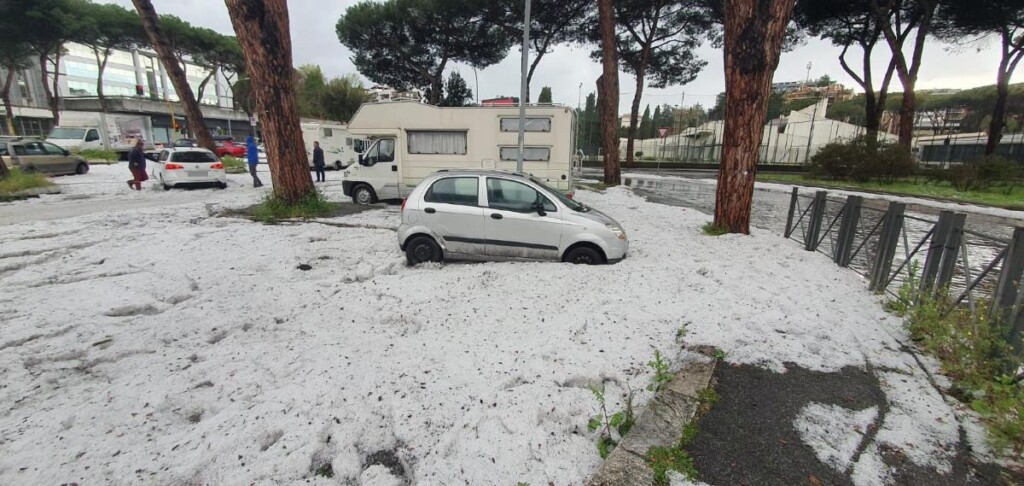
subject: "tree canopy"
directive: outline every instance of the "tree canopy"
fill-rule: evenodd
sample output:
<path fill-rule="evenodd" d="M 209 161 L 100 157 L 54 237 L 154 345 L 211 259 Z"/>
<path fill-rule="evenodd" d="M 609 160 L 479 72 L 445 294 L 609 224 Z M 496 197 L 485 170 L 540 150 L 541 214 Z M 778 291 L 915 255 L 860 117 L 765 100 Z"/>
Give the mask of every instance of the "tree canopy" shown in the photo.
<path fill-rule="evenodd" d="M 429 88 L 429 101 L 433 104 L 440 103 L 443 90 L 443 73 L 450 62 L 461 62 L 479 68 L 487 67 L 504 59 L 513 41 L 504 29 L 492 20 L 488 0 L 388 0 L 382 3 L 364 1 L 349 8 L 338 21 L 336 29 L 340 42 L 354 52 L 352 61 L 362 74 L 373 81 L 400 89 L 417 88 Z"/>
<path fill-rule="evenodd" d="M 442 106 L 456 107 L 467 106 L 472 102 L 473 95 L 472 91 L 468 88 L 467 84 L 458 72 L 450 72 L 450 74 L 444 88 L 444 96 L 441 102 Z"/>

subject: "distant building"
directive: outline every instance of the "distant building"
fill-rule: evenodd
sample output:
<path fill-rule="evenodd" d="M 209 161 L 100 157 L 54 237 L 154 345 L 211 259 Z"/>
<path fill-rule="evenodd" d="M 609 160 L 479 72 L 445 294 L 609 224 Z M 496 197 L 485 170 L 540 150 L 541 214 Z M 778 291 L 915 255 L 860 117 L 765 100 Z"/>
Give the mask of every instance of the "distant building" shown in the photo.
<path fill-rule="evenodd" d="M 368 90 L 372 102 L 408 101 L 414 101 L 421 102 L 425 101 L 424 91 L 418 89 L 404 90 L 400 90 L 386 86 L 380 85 L 375 85 Z"/>
<path fill-rule="evenodd" d="M 110 53 L 101 84 L 111 112 L 122 109 L 135 114 L 147 114 L 152 116 L 155 142 L 167 142 L 179 137 L 172 130 L 171 111 L 182 121 L 183 112 L 177 94 L 156 54 L 147 49 L 115 50 Z M 83 111 L 98 110 L 97 89 L 98 64 L 91 48 L 76 43 L 67 43 L 58 68 L 60 74 L 57 91 L 61 98 L 61 109 L 67 111 Z M 16 73 L 17 87 L 12 86 L 11 97 L 16 133 L 20 135 L 45 136 L 53 126 L 53 119 L 46 102 L 41 69 L 36 59 L 30 67 Z M 208 125 L 226 132 L 248 132 L 249 128 L 247 114 L 234 110 L 230 80 L 219 70 L 205 87 L 203 96 L 199 101 Z M 186 59 L 185 69 L 188 82 L 197 97 L 199 86 L 209 74 L 209 70 Z M 0 133 L 6 133 L 7 127 L 4 112 L 0 109 Z M 0 77 L 6 77 L 7 72 L 0 67 Z"/>
<path fill-rule="evenodd" d="M 913 150 L 918 160 L 922 163 L 947 166 L 951 163 L 969 162 L 984 155 L 989 135 L 983 131 L 973 133 L 959 133 L 921 136 L 914 140 Z M 1001 139 L 995 153 L 1011 160 L 1024 163 L 1024 133 L 1005 133 Z"/>
<path fill-rule="evenodd" d="M 915 111 L 913 137 L 924 137 L 955 133 L 959 132 L 961 123 L 967 112 L 966 107 L 953 107 L 940 110 Z M 882 115 L 881 126 L 884 131 L 895 134 L 899 133 L 900 116 L 898 112 L 885 111 Z"/>
<path fill-rule="evenodd" d="M 864 127 L 826 118 L 828 99 L 822 99 L 816 104 L 797 111 L 792 111 L 786 116 L 770 121 L 764 126 L 758 161 L 762 164 L 785 165 L 803 165 L 824 146 L 830 143 L 851 140 L 864 134 Z M 707 122 L 696 127 L 687 128 L 664 139 L 655 138 L 636 141 L 634 150 L 656 158 L 696 163 L 716 164 L 720 162 L 725 121 L 717 120 Z M 894 141 L 896 137 L 882 133 L 881 138 Z M 626 143 L 624 139 L 620 143 L 620 150 L 625 150 Z"/>
<path fill-rule="evenodd" d="M 847 89 L 841 84 L 837 83 L 833 83 L 827 86 L 804 85 L 783 93 L 783 99 L 787 102 L 791 102 L 796 100 L 815 99 L 826 99 L 831 103 L 849 100 L 853 98 L 854 94 L 852 89 Z"/>
<path fill-rule="evenodd" d="M 625 114 L 620 116 L 620 126 L 623 128 L 628 128 L 632 122 L 632 118 L 631 114 Z"/>

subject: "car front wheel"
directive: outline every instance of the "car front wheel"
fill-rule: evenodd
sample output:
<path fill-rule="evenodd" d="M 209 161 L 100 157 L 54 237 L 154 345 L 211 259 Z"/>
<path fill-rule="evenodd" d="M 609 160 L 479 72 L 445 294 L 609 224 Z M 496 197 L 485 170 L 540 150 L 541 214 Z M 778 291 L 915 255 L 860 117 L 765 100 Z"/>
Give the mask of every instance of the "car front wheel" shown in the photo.
<path fill-rule="evenodd" d="M 360 185 L 354 188 L 352 197 L 354 202 L 358 204 L 372 204 L 378 201 L 372 189 L 366 185 Z"/>
<path fill-rule="evenodd" d="M 406 254 L 408 263 L 413 266 L 425 262 L 438 262 L 442 261 L 442 252 L 440 247 L 432 238 L 425 236 L 418 236 L 409 241 L 406 246 Z"/>
<path fill-rule="evenodd" d="M 604 263 L 603 259 L 598 251 L 592 248 L 584 246 L 575 248 L 566 254 L 564 258 L 565 262 L 576 264 L 581 264 L 594 265 Z"/>

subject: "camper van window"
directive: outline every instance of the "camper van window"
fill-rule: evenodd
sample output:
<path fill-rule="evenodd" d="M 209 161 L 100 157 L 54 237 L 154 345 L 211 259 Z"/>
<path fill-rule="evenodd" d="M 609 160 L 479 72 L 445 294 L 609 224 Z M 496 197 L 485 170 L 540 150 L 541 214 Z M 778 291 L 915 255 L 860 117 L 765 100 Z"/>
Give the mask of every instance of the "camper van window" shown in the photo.
<path fill-rule="evenodd" d="M 551 132 L 551 118 L 533 118 L 527 117 L 525 120 L 525 127 L 524 131 L 529 132 Z M 519 119 L 516 117 L 508 117 L 500 119 L 501 131 L 506 132 L 517 132 L 519 128 Z"/>
<path fill-rule="evenodd" d="M 410 154 L 431 154 L 464 155 L 467 153 L 467 134 L 463 131 L 408 131 L 408 150 Z"/>
<path fill-rule="evenodd" d="M 379 153 L 377 158 L 377 162 L 394 162 L 394 157 L 395 143 L 394 139 L 381 139 L 378 145 Z"/>
<path fill-rule="evenodd" d="M 550 148 L 544 147 L 524 147 L 523 157 L 525 161 L 550 161 Z M 504 161 L 514 161 L 518 160 L 518 147 L 500 147 L 500 158 Z"/>
<path fill-rule="evenodd" d="M 93 129 L 90 129 L 86 135 L 85 140 L 87 142 L 99 140 L 99 136 L 97 130 Z"/>
<path fill-rule="evenodd" d="M 323 128 L 323 136 L 328 138 L 333 136 L 333 130 L 329 128 Z"/>
<path fill-rule="evenodd" d="M 353 146 L 353 139 L 350 137 L 346 137 L 345 144 L 346 142 L 346 146 L 351 147 Z"/>

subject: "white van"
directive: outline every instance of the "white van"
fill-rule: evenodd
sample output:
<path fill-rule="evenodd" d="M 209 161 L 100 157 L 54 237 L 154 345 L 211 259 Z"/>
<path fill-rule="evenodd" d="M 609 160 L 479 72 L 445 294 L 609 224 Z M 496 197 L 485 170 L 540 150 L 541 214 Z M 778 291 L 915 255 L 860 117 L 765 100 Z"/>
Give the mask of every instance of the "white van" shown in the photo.
<path fill-rule="evenodd" d="M 462 107 L 440 107 L 413 102 L 364 103 L 348 124 L 348 134 L 356 140 L 367 139 L 367 148 L 359 155 L 357 164 L 348 167 L 343 174 L 343 192 L 357 203 L 366 204 L 379 200 L 400 199 L 408 196 L 423 178 L 441 169 L 491 169 L 516 170 L 518 154 L 519 108 L 512 106 Z M 572 163 L 574 148 L 575 111 L 563 106 L 544 105 L 527 107 L 523 171 L 550 186 L 570 194 L 573 187 Z"/>
<path fill-rule="evenodd" d="M 324 153 L 326 167 L 340 170 L 356 162 L 356 152 L 353 147 L 354 142 L 345 125 L 326 122 L 303 122 L 301 124 L 305 148 L 307 153 L 309 165 L 312 169 L 313 142 L 318 141 Z"/>

